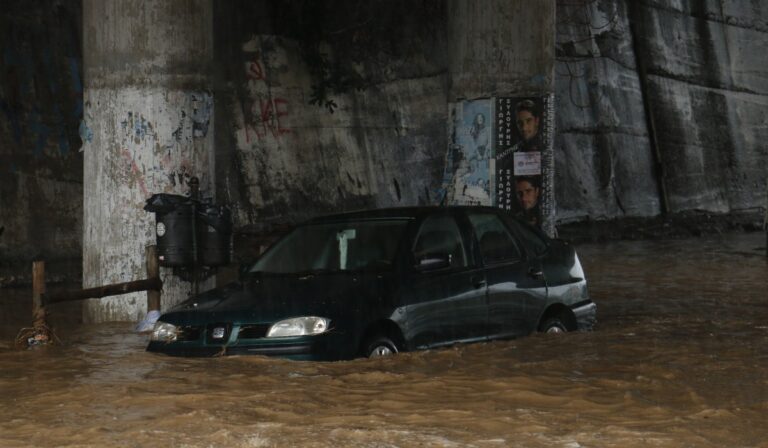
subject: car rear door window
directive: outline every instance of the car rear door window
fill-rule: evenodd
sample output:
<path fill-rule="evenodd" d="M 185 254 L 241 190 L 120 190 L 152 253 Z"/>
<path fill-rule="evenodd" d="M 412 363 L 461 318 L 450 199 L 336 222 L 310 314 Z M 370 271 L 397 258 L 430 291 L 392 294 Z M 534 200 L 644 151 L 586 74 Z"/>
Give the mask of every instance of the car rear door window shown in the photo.
<path fill-rule="evenodd" d="M 548 245 L 544 237 L 528 224 L 522 223 L 513 217 L 502 213 L 504 220 L 517 235 L 522 239 L 522 243 L 529 252 L 537 256 L 544 254 L 548 250 Z"/>
<path fill-rule="evenodd" d="M 514 239 L 498 216 L 492 213 L 470 213 L 469 218 L 478 241 L 483 263 L 487 265 L 496 263 L 516 261 L 522 259 L 522 254 L 517 244 Z"/>

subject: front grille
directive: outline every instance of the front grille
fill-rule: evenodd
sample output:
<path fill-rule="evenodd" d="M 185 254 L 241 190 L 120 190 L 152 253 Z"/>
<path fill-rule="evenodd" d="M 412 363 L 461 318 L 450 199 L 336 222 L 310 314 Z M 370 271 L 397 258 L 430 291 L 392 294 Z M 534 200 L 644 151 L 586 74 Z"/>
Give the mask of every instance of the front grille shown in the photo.
<path fill-rule="evenodd" d="M 269 324 L 253 324 L 251 325 L 245 325 L 241 327 L 237 335 L 238 339 L 256 339 L 265 337 L 271 325 Z"/>
<path fill-rule="evenodd" d="M 201 328 L 193 326 L 187 326 L 185 327 L 181 327 L 179 335 L 177 335 L 177 341 L 196 341 L 200 339 L 201 333 Z"/>
<path fill-rule="evenodd" d="M 206 328 L 206 342 L 212 344 L 221 344 L 226 343 L 229 339 L 232 327 L 232 323 L 218 323 L 214 324 L 209 324 Z"/>

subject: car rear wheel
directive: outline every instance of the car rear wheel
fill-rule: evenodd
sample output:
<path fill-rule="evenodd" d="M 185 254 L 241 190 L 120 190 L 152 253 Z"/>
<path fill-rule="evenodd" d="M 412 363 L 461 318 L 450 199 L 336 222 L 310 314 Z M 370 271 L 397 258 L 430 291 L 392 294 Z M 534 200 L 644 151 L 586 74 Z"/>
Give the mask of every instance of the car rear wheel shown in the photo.
<path fill-rule="evenodd" d="M 568 332 L 567 326 L 564 323 L 561 318 L 557 317 L 553 317 L 548 319 L 543 322 L 539 329 L 540 332 L 545 333 L 549 333 L 556 334 Z"/>
<path fill-rule="evenodd" d="M 386 337 L 380 336 L 370 340 L 366 347 L 365 355 L 369 358 L 374 358 L 394 355 L 394 354 L 398 353 L 397 345 L 390 339 Z"/>

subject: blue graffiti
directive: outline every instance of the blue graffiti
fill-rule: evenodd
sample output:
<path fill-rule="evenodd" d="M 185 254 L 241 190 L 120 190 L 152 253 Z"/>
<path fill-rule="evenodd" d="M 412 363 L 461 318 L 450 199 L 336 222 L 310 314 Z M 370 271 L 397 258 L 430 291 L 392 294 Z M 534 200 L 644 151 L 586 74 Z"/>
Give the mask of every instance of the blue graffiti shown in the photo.
<path fill-rule="evenodd" d="M 10 105 L 4 100 L 0 100 L 0 108 L 5 114 L 7 119 L 11 124 L 12 133 L 13 133 L 14 142 L 19 145 L 22 143 L 22 133 L 21 126 L 19 122 L 17 114 L 12 110 Z"/>
<path fill-rule="evenodd" d="M 26 146 L 31 149 L 35 157 L 42 157 L 49 146 L 57 147 L 60 155 L 66 157 L 70 151 L 70 137 L 74 132 L 73 125 L 79 121 L 83 113 L 81 70 L 80 60 L 74 57 L 62 58 L 57 51 L 77 49 L 76 42 L 69 36 L 69 45 L 40 48 L 36 41 L 30 41 L 25 32 L 12 28 L 7 31 L 7 36 L 2 53 L 3 68 L 6 75 L 0 98 L 0 120 L 5 119 L 11 131 L 14 143 L 21 147 Z M 60 76 L 62 66 L 67 67 L 63 72 L 65 76 Z M 63 81 L 68 76 L 69 80 Z"/>
<path fill-rule="evenodd" d="M 83 142 L 91 142 L 93 138 L 93 134 L 92 130 L 88 127 L 84 119 L 80 121 L 79 130 L 79 134 L 82 141 Z"/>
<path fill-rule="evenodd" d="M 33 151 L 35 156 L 42 156 L 50 133 L 50 128 L 43 123 L 39 111 L 35 110 L 27 117 L 27 127 L 31 132 L 32 136 L 36 137 L 34 140 L 34 144 Z"/>

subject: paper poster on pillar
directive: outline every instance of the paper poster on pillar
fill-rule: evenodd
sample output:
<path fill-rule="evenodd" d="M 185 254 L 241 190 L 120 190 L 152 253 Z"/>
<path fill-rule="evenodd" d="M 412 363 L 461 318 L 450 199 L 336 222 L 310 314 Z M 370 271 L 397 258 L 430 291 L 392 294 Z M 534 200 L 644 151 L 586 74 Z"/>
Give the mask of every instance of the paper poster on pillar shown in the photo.
<path fill-rule="evenodd" d="M 514 213 L 531 224 L 544 229 L 544 223 L 554 216 L 551 191 L 552 141 L 552 99 L 551 94 L 539 97 L 494 97 L 494 147 L 492 164 L 493 168 L 493 205 Z"/>
<path fill-rule="evenodd" d="M 491 125 L 491 99 L 485 98 L 454 103 L 450 105 L 450 124 L 449 147 L 446 159 L 446 167 L 443 185 L 445 196 L 442 202 L 455 205 L 491 205 L 491 187 L 490 170 L 492 134 Z"/>

